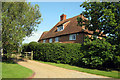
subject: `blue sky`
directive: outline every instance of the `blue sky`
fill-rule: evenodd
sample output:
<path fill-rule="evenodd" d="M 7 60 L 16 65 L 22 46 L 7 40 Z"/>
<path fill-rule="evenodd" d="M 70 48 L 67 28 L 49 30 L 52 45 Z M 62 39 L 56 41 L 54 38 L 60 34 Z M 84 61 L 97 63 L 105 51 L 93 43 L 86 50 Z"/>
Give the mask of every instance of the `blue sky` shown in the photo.
<path fill-rule="evenodd" d="M 83 3 L 81 2 L 31 2 L 31 6 L 32 5 L 38 4 L 40 8 L 41 16 L 42 14 L 43 21 L 41 21 L 41 25 L 40 23 L 38 28 L 37 28 L 38 30 L 33 32 L 32 36 L 30 37 L 26 37 L 24 42 L 22 43 L 28 43 L 32 41 L 38 41 L 38 40 L 43 32 L 45 31 L 49 31 L 52 27 L 54 27 L 55 24 L 60 21 L 60 15 L 65 14 L 67 15 L 67 19 L 78 15 L 81 13 L 83 12 L 81 11 L 85 10 L 81 7 L 79 6 Z"/>

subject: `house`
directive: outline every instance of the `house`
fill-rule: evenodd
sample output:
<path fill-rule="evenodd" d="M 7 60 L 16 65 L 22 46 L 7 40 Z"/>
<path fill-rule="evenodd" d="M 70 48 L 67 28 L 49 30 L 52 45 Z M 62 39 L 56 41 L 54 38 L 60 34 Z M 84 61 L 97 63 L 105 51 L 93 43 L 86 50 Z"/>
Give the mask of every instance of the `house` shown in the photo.
<path fill-rule="evenodd" d="M 93 32 L 94 31 L 90 31 L 87 29 L 85 29 L 85 26 L 79 27 L 81 26 L 78 26 L 77 18 L 80 17 L 83 19 L 87 20 L 87 18 L 85 18 L 82 14 L 68 19 L 66 19 L 66 15 L 64 14 L 63 13 L 60 17 L 60 21 L 49 31 L 43 32 L 43 33 L 38 41 L 38 42 L 43 43 L 51 43 L 55 42 L 64 43 L 83 43 L 84 41 L 84 37 L 87 36 L 91 37 Z"/>

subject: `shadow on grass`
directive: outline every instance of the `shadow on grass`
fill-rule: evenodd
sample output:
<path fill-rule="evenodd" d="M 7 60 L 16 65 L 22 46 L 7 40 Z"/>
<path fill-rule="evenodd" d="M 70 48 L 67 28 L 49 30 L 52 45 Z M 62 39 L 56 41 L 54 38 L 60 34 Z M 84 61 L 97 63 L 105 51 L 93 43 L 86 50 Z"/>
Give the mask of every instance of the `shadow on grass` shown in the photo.
<path fill-rule="evenodd" d="M 17 63 L 12 60 L 13 59 L 9 59 L 5 60 L 7 59 L 2 59 L 3 64 L 4 63 L 11 64 L 15 64 Z"/>
<path fill-rule="evenodd" d="M 19 59 L 13 58 L 6 59 L 2 58 L 2 62 L 4 63 L 11 64 L 17 64 L 17 62 L 22 61 L 27 62 L 27 60 L 22 59 L 24 58 Z"/>

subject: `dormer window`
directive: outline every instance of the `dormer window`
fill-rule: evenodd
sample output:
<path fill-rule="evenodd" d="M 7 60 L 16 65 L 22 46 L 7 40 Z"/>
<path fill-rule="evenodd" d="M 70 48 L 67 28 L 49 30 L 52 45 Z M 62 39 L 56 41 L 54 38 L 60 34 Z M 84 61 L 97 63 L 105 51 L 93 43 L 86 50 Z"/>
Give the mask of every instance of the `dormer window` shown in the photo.
<path fill-rule="evenodd" d="M 64 26 L 62 25 L 58 27 L 57 26 L 57 31 L 62 31 L 64 28 Z"/>

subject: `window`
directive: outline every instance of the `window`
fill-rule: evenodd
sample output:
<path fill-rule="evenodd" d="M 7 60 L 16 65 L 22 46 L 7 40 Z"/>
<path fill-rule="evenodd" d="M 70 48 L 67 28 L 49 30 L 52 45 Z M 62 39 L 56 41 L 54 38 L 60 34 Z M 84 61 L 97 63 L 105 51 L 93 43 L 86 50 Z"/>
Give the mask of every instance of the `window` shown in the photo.
<path fill-rule="evenodd" d="M 52 43 L 52 38 L 50 38 L 49 41 L 49 43 Z"/>
<path fill-rule="evenodd" d="M 63 24 L 62 26 L 57 27 L 57 31 L 62 31 L 64 28 Z"/>
<path fill-rule="evenodd" d="M 59 37 L 56 37 L 55 40 L 55 42 L 59 42 Z"/>
<path fill-rule="evenodd" d="M 69 40 L 76 40 L 76 34 L 72 34 L 69 36 Z"/>
<path fill-rule="evenodd" d="M 43 43 L 46 43 L 46 40 L 43 40 Z"/>

